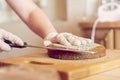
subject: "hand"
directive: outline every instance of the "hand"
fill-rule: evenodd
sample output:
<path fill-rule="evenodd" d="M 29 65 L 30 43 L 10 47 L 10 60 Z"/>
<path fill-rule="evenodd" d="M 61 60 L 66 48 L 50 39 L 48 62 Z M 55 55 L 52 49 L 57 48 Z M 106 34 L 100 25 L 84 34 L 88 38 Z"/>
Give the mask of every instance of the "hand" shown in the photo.
<path fill-rule="evenodd" d="M 92 42 L 91 39 L 84 38 L 73 35 L 74 34 L 63 32 L 65 33 L 59 33 L 54 32 L 50 33 L 46 36 L 44 44 L 46 46 L 52 43 L 50 43 L 51 42 L 54 43 L 59 43 L 66 46 L 75 46 L 84 45 Z M 51 41 L 49 43 L 48 42 L 48 41 Z"/>
<path fill-rule="evenodd" d="M 23 41 L 19 38 L 11 33 L 8 32 L 2 29 L 0 29 L 0 51 L 10 51 L 11 49 L 11 48 L 8 44 L 4 42 L 4 40 L 8 40 L 15 44 L 23 46 L 21 45 L 23 45 Z"/>

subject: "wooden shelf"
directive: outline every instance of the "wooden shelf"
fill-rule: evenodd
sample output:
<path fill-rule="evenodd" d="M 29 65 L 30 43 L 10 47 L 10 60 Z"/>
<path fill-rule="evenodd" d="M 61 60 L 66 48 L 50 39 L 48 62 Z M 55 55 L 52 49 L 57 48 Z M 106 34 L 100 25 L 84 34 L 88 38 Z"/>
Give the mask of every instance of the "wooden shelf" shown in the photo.
<path fill-rule="evenodd" d="M 120 21 L 118 22 L 102 22 L 104 23 L 100 22 L 97 24 L 97 28 L 99 28 L 103 29 L 101 28 L 105 29 L 116 28 L 120 28 Z M 85 28 L 92 28 L 94 23 L 93 21 L 89 22 L 81 22 L 79 23 L 80 27 Z"/>
<path fill-rule="evenodd" d="M 119 44 L 120 45 L 118 34 L 120 33 L 120 21 L 116 22 L 100 22 L 97 24 L 95 36 L 95 42 L 97 43 L 101 43 L 101 41 L 103 45 L 107 47 L 105 48 L 114 49 L 119 49 L 120 48 Z M 85 37 L 90 38 L 91 36 L 93 26 L 94 22 L 95 21 L 92 21 L 88 22 L 81 22 L 79 23 L 80 27 L 81 29 L 82 27 L 83 33 L 83 37 Z"/>

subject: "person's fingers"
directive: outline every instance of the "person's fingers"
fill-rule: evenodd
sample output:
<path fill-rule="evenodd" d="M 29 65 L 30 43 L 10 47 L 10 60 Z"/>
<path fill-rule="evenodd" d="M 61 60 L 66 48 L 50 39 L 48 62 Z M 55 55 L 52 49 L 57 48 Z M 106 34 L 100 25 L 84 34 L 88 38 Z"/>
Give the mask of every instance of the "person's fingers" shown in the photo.
<path fill-rule="evenodd" d="M 92 43 L 92 40 L 87 38 L 79 37 L 79 39 L 84 43 L 82 44 L 86 43 L 87 44 L 88 43 Z M 87 42 L 84 42 L 85 41 Z"/>
<path fill-rule="evenodd" d="M 86 39 L 87 43 L 92 43 L 92 40 L 90 39 Z"/>
<path fill-rule="evenodd" d="M 49 32 L 45 38 L 44 37 L 45 42 L 46 40 L 49 41 L 54 42 L 52 43 L 56 42 L 57 42 L 57 41 L 56 37 L 58 33 L 56 32 L 51 32 L 50 33 Z"/>
<path fill-rule="evenodd" d="M 70 34 L 72 35 L 69 34 L 67 34 L 65 35 L 67 39 L 72 45 L 79 46 L 82 44 L 84 44 L 84 46 L 87 42 L 81 38 L 77 36 Z"/>
<path fill-rule="evenodd" d="M 11 47 L 3 41 L 1 39 L 0 41 L 0 49 L 4 51 L 10 51 L 11 49 Z"/>
<path fill-rule="evenodd" d="M 73 35 L 65 35 L 68 41 L 73 45 L 79 46 L 80 45 L 85 45 L 92 42 L 92 40 L 90 39 L 80 37 Z"/>
<path fill-rule="evenodd" d="M 71 43 L 69 43 L 64 35 L 65 34 L 58 34 L 57 37 L 58 42 L 61 44 L 62 44 L 66 46 L 71 46 Z"/>
<path fill-rule="evenodd" d="M 61 33 L 57 34 L 53 39 L 49 40 L 54 43 L 58 43 L 68 46 L 72 46 L 70 45 L 76 46 L 85 45 L 92 42 L 90 39 L 80 37 L 73 35 L 74 34 L 63 32 L 65 33 Z M 46 44 L 48 44 L 47 42 Z M 54 40 L 54 41 L 53 42 L 53 40 Z"/>
<path fill-rule="evenodd" d="M 80 44 L 81 46 L 81 41 L 73 36 L 74 35 L 65 35 L 65 36 L 69 42 L 73 45 L 79 46 Z"/>
<path fill-rule="evenodd" d="M 81 39 L 80 41 L 82 45 L 86 45 L 87 43 L 88 42 L 84 39 Z"/>
<path fill-rule="evenodd" d="M 20 38 L 16 36 L 11 33 L 8 32 L 4 30 L 3 29 L 2 34 L 3 38 L 2 36 L 3 39 L 11 41 L 13 43 L 17 44 L 18 45 L 22 45 L 20 46 L 24 45 L 24 43 Z"/>
<path fill-rule="evenodd" d="M 45 40 L 44 42 L 44 46 L 48 46 L 52 44 L 52 42 L 48 40 Z"/>

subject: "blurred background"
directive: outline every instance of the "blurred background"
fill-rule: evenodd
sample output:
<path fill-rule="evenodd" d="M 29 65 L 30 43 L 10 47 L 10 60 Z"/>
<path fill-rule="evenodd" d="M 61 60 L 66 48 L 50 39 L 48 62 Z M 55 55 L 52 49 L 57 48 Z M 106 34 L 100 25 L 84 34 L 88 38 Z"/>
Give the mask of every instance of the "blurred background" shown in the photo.
<path fill-rule="evenodd" d="M 84 36 L 90 38 L 91 30 L 92 29 L 92 25 L 98 16 L 98 9 L 100 6 L 110 2 L 115 2 L 119 4 L 120 2 L 120 0 L 33 0 L 36 4 L 37 5 L 44 11 L 51 21 L 56 29 L 59 31 L 57 32 L 69 32 L 74 34 L 78 36 Z M 5 0 L 0 0 L 0 28 L 2 28 L 18 36 L 30 44 L 37 45 L 41 45 L 42 41 L 42 39 L 31 31 L 19 18 L 10 8 L 6 3 Z M 105 31 L 102 28 L 102 31 L 98 29 L 98 30 L 97 34 L 103 33 L 103 30 L 104 32 L 104 33 L 102 37 L 101 35 L 95 35 L 97 36 L 96 39 L 97 42 L 104 45 L 108 48 L 112 49 L 117 48 L 119 49 L 119 45 L 118 44 L 116 48 L 115 41 L 115 37 L 116 35 L 114 34 L 116 30 L 111 28 L 112 29 L 109 29 L 105 28 Z M 21 50 L 17 49 L 13 50 L 10 52 L 8 53 L 13 53 L 14 55 L 17 53 L 40 53 L 39 49 L 36 49 L 29 48 Z M 90 26 L 91 28 L 83 28 L 85 27 L 89 26 L 88 27 Z M 119 34 L 120 31 L 119 30 L 116 34 Z M 119 24 L 118 20 L 117 23 L 117 24 Z M 114 22 L 109 22 L 112 23 L 114 24 Z M 116 40 L 119 42 L 119 39 Z M 104 25 L 105 24 L 101 23 L 102 24 Z M 117 36 L 118 39 L 118 35 Z M 82 24 L 84 25 L 81 25 Z M 87 31 L 89 32 L 86 32 Z M 109 41 L 106 41 L 107 40 Z"/>

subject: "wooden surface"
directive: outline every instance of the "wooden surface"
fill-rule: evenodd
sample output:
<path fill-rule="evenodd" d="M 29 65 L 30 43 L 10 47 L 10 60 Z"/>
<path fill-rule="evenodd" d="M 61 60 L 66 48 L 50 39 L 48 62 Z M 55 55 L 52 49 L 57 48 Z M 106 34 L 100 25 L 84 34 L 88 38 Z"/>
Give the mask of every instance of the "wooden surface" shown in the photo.
<path fill-rule="evenodd" d="M 120 80 L 120 68 L 117 68 L 115 69 L 101 73 L 91 76 L 88 77 L 80 80 Z"/>
<path fill-rule="evenodd" d="M 59 72 L 62 78 L 62 80 L 79 80 L 86 77 L 90 76 L 94 74 L 106 71 L 116 68 L 120 67 L 120 50 L 107 50 L 107 55 L 104 57 L 96 59 L 80 60 L 61 60 L 50 58 L 48 57 L 46 53 L 36 54 L 20 57 L 11 58 L 5 59 L 1 59 L 0 61 L 2 62 L 14 64 L 20 64 L 28 66 L 37 67 L 42 67 L 40 66 L 55 68 Z"/>
<path fill-rule="evenodd" d="M 120 68 L 117 68 L 115 69 L 101 73 L 91 76 L 87 77 L 83 79 L 80 80 L 120 80 Z"/>
<path fill-rule="evenodd" d="M 97 24 L 97 28 L 105 29 L 105 28 L 109 29 L 114 28 L 120 28 L 120 22 L 100 22 Z M 79 25 L 83 28 L 92 28 L 94 23 L 95 22 L 80 22 Z"/>

